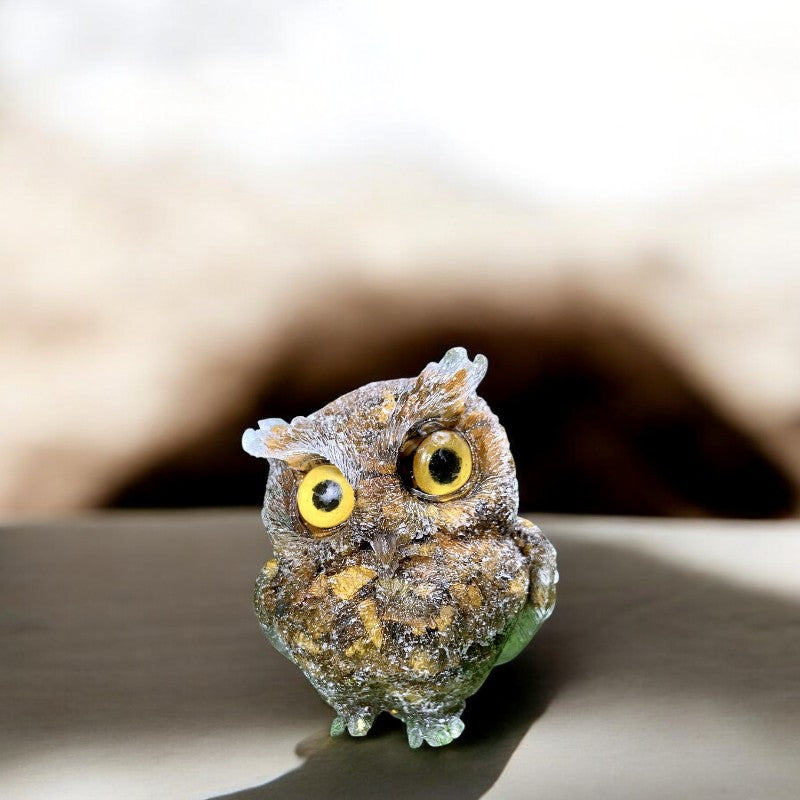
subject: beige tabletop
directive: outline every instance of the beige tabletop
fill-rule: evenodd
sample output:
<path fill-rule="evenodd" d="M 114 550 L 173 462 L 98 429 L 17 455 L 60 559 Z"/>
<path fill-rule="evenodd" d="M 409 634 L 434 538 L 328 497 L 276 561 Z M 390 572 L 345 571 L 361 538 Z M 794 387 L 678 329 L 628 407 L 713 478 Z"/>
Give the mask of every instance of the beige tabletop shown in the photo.
<path fill-rule="evenodd" d="M 386 719 L 364 740 L 327 737 L 332 714 L 297 671 L 263 640 L 249 603 L 254 575 L 269 553 L 257 509 L 231 512 L 109 513 L 58 523 L 7 525 L 0 530 L 0 797 L 5 798 L 287 798 L 593 798 L 798 798 L 800 783 L 800 523 L 739 523 L 535 517 L 558 548 L 561 579 L 556 613 L 521 657 L 496 671 L 467 707 L 463 737 L 447 748 L 410 750 L 398 723 Z"/>

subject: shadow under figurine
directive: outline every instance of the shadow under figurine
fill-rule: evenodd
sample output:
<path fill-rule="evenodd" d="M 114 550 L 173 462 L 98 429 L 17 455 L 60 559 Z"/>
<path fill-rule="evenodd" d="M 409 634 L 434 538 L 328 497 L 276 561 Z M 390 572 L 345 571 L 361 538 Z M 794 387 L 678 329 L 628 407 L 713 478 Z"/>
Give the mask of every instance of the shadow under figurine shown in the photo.
<path fill-rule="evenodd" d="M 480 354 L 470 361 L 464 348 L 453 348 L 414 378 L 371 383 L 345 395 L 307 417 L 263 420 L 243 435 L 243 448 L 253 456 L 268 458 L 270 467 L 262 516 L 276 555 L 264 565 L 256 581 L 254 603 L 262 628 L 275 647 L 298 666 L 337 714 L 330 733 L 363 736 L 383 710 L 405 722 L 410 747 L 446 745 L 462 733 L 465 699 L 478 690 L 492 668 L 517 656 L 553 610 L 557 575 L 555 550 L 537 527 L 517 516 L 519 491 L 506 433 L 476 389 L 486 372 L 487 360 Z"/>

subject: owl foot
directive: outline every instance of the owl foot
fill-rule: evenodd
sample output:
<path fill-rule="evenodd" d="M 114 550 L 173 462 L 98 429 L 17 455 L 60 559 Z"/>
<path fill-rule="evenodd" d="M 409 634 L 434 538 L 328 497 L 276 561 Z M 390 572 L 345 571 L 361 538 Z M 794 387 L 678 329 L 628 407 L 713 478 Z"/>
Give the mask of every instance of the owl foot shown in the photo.
<path fill-rule="evenodd" d="M 334 719 L 331 724 L 330 731 L 330 736 L 339 736 L 343 735 L 347 728 L 346 720 L 341 716 L 337 715 Z"/>
<path fill-rule="evenodd" d="M 434 747 L 447 745 L 460 736 L 464 729 L 464 724 L 458 715 L 408 720 L 406 721 L 408 742 L 411 748 L 417 748 L 421 746 L 423 741 Z"/>
<path fill-rule="evenodd" d="M 330 733 L 333 737 L 341 735 L 346 731 L 353 737 L 365 736 L 371 728 L 375 718 L 375 714 L 371 713 L 368 709 L 360 709 L 353 714 L 343 715 L 337 715 L 331 724 Z"/>

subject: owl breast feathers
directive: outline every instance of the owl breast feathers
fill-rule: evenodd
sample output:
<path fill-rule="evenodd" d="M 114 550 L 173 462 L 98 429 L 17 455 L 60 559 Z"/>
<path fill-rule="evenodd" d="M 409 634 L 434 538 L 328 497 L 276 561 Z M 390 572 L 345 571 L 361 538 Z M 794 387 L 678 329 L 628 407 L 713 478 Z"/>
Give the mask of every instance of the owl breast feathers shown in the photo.
<path fill-rule="evenodd" d="M 291 420 L 267 419 L 244 433 L 243 446 L 251 455 L 267 458 L 270 466 L 262 517 L 275 551 L 257 578 L 254 600 L 260 624 L 273 646 L 301 668 L 317 691 L 337 712 L 331 732 L 365 735 L 377 714 L 384 710 L 405 722 L 410 746 L 447 744 L 461 733 L 464 700 L 479 688 L 493 666 L 512 659 L 528 642 L 553 609 L 557 577 L 554 548 L 535 526 L 517 516 L 519 492 L 506 432 L 476 391 L 488 364 L 480 354 L 471 362 L 462 348 L 454 348 L 415 378 L 372 383 L 343 396 L 313 414 Z"/>

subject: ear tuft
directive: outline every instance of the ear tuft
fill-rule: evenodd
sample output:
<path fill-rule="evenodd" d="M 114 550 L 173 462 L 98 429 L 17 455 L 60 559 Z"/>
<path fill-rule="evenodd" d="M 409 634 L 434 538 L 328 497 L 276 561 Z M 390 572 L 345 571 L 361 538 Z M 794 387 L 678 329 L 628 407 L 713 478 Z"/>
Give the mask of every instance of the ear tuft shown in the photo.
<path fill-rule="evenodd" d="M 278 435 L 288 428 L 288 424 L 283 420 L 279 418 L 269 418 L 258 421 L 258 430 L 250 428 L 245 431 L 242 437 L 242 447 L 249 454 L 255 457 L 266 458 L 270 455 L 270 449 L 267 445 L 267 438 Z"/>
<path fill-rule="evenodd" d="M 466 395 L 470 394 L 475 391 L 487 372 L 488 364 L 487 358 L 481 354 L 476 355 L 474 361 L 470 360 L 465 347 L 453 347 L 447 351 L 439 362 L 430 362 L 420 375 L 420 379 L 425 382 L 442 383 L 458 383 L 461 387 L 461 391 Z"/>
<path fill-rule="evenodd" d="M 396 416 L 397 424 L 404 428 L 425 419 L 436 417 L 446 419 L 461 414 L 469 398 L 474 395 L 477 388 L 486 373 L 488 364 L 484 355 L 477 355 L 471 362 L 464 347 L 454 347 L 447 351 L 440 361 L 429 363 L 422 371 L 406 394 L 402 412 Z"/>

